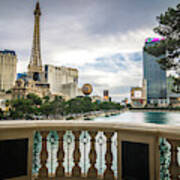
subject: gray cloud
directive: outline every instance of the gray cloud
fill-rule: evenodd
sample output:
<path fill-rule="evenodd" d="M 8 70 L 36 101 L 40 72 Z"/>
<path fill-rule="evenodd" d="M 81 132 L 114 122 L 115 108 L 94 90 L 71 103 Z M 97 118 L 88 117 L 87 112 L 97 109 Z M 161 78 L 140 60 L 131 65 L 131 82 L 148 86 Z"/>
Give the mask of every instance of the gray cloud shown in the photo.
<path fill-rule="evenodd" d="M 108 89 L 113 100 L 121 100 L 125 97 L 129 97 L 130 88 L 133 86 L 138 86 L 142 84 L 142 61 L 135 61 L 131 57 L 133 56 L 136 60 L 136 57 L 140 57 L 141 56 L 141 52 L 138 52 L 134 53 L 125 53 L 113 55 L 112 57 L 101 58 L 97 60 L 91 64 L 87 65 L 86 63 L 84 66 L 79 67 L 80 73 L 80 84 L 87 83 L 87 82 L 92 84 L 94 88 L 94 95 L 102 95 L 104 89 Z M 96 67 L 99 66 L 99 62 L 100 60 L 102 64 L 102 68 Z M 123 70 L 121 66 L 121 63 L 116 63 L 122 61 L 124 68 Z"/>
<path fill-rule="evenodd" d="M 77 42 L 73 43 L 74 36 L 80 36 L 81 31 L 86 32 L 89 38 L 86 39 L 87 43 L 90 37 L 97 41 L 105 36 L 114 35 L 118 33 L 125 33 L 128 31 L 134 31 L 145 27 L 152 28 L 156 23 L 155 16 L 158 15 L 169 6 L 173 6 L 177 4 L 178 0 L 169 1 L 159 0 L 153 0 L 149 1 L 143 0 L 60 0 L 41 0 L 42 15 L 42 38 L 50 42 L 60 41 L 59 43 L 67 44 L 67 46 L 78 47 Z M 35 0 L 26 1 L 24 0 L 0 0 L 0 24 L 1 44 L 5 46 L 7 44 L 3 41 L 11 42 L 9 41 L 16 41 L 17 45 L 22 46 L 15 40 L 24 41 L 28 41 L 24 47 L 27 47 L 31 41 L 33 26 L 33 12 Z"/>
<path fill-rule="evenodd" d="M 42 12 L 41 23 L 41 37 L 42 55 L 43 63 L 50 63 L 58 65 L 65 65 L 79 68 L 80 74 L 80 86 L 85 82 L 90 82 L 99 89 L 98 93 L 109 84 L 108 88 L 111 88 L 113 97 L 122 97 L 128 95 L 130 85 L 134 86 L 139 85 L 141 78 L 141 65 L 142 61 L 141 52 L 144 40 L 148 36 L 153 35 L 152 30 L 156 23 L 156 16 L 167 9 L 170 6 L 175 6 L 180 0 L 91 0 L 40 0 Z M 19 61 L 18 66 L 18 71 L 25 71 L 29 60 L 32 46 L 33 26 L 34 19 L 33 12 L 36 0 L 0 0 L 0 49 L 14 49 L 17 53 Z M 130 54 L 121 54 L 126 51 Z"/>

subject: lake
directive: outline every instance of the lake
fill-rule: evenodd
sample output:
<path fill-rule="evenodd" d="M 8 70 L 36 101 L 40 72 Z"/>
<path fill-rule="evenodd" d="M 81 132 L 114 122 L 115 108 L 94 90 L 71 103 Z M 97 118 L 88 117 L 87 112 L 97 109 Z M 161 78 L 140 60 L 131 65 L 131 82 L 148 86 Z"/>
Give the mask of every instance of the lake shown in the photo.
<path fill-rule="evenodd" d="M 107 117 L 98 117 L 94 119 L 94 121 L 101 122 L 118 122 L 135 123 L 147 123 L 164 124 L 179 124 L 180 126 L 180 112 L 136 112 L 128 111 L 121 114 L 113 116 Z"/>

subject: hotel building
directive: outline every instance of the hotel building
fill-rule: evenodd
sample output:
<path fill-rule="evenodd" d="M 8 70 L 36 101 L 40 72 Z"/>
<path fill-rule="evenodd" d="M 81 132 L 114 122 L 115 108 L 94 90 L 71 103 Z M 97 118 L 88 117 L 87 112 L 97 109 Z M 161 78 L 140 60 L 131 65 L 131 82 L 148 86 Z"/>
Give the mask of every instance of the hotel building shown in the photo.
<path fill-rule="evenodd" d="M 17 57 L 15 51 L 7 50 L 3 50 L 5 51 L 0 51 L 0 90 L 4 90 L 6 91 L 12 88 L 15 83 L 16 77 L 16 71 L 17 61 Z"/>
<path fill-rule="evenodd" d="M 147 38 L 145 44 L 143 51 L 143 70 L 144 80 L 146 80 L 147 84 L 147 103 L 150 104 L 162 104 L 166 103 L 167 99 L 166 84 L 166 71 L 161 68 L 159 62 L 158 64 L 157 60 L 166 55 L 162 54 L 160 57 L 156 57 L 148 53 L 145 49 L 145 47 L 149 47 L 155 45 L 155 44 L 160 42 L 160 39 L 158 38 Z"/>

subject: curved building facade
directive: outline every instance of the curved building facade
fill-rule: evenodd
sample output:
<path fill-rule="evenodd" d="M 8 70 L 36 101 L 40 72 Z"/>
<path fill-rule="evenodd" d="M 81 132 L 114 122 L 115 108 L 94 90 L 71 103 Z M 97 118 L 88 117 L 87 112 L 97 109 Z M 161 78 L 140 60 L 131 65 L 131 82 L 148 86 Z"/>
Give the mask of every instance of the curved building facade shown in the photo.
<path fill-rule="evenodd" d="M 158 64 L 157 60 L 166 55 L 159 56 L 161 57 L 156 57 L 143 50 L 143 73 L 144 77 L 142 77 L 146 80 L 147 84 L 147 103 L 149 104 L 153 104 L 158 103 L 156 104 L 162 103 L 159 101 L 165 101 L 167 97 L 166 86 L 166 71 L 161 68 L 159 62 Z M 161 41 L 159 40 L 153 41 L 153 40 L 151 41 L 146 41 L 145 46 L 146 47 L 152 46 L 156 43 L 158 43 Z"/>

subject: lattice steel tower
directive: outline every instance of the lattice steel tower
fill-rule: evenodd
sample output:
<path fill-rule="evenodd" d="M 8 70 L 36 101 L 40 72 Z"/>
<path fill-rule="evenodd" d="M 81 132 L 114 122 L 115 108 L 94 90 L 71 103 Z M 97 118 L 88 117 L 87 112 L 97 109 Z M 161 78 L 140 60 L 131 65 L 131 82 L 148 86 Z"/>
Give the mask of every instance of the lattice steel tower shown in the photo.
<path fill-rule="evenodd" d="M 43 75 L 42 68 L 41 52 L 40 43 L 40 18 L 41 14 L 40 5 L 38 1 L 36 4 L 36 7 L 34 11 L 34 29 L 33 40 L 33 44 L 31 53 L 30 62 L 28 66 L 28 74 L 33 80 L 38 81 L 42 81 L 42 73 Z"/>

